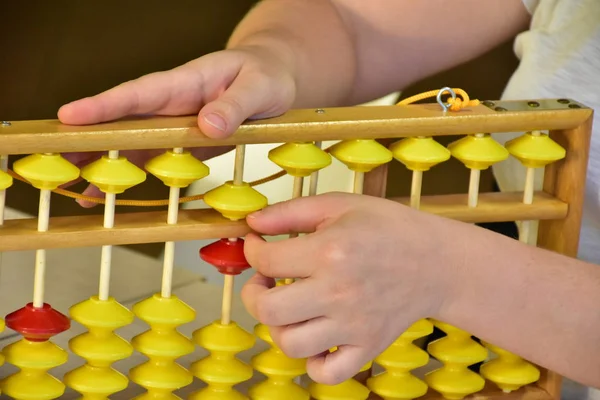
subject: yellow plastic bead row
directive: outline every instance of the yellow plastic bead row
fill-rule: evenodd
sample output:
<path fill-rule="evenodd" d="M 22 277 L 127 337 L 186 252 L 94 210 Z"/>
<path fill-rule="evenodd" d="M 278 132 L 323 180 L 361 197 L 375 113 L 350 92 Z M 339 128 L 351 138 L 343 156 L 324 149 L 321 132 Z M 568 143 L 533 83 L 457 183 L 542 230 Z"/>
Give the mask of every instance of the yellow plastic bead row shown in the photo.
<path fill-rule="evenodd" d="M 51 375 L 48 371 L 67 362 L 68 356 L 67 352 L 51 341 L 35 342 L 23 339 L 7 346 L 3 351 L 7 362 L 17 367 L 21 370 L 9 376 L 2 381 L 2 392 L 11 398 L 44 399 L 58 398 L 64 394 L 65 386 L 62 382 Z M 59 154 L 44 154 L 29 155 L 16 161 L 13 165 L 15 172 L 30 182 L 32 186 L 49 195 L 50 191 L 78 178 L 80 174 L 79 169 Z"/>

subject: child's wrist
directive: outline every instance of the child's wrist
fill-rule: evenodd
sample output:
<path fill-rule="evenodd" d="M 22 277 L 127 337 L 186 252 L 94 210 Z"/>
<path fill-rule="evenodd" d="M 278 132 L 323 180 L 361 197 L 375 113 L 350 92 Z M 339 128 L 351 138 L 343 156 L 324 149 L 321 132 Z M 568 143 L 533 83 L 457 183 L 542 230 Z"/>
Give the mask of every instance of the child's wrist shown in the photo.
<path fill-rule="evenodd" d="M 429 317 L 445 321 L 452 318 L 451 314 L 456 310 L 461 310 L 461 303 L 464 299 L 469 287 L 474 284 L 474 278 L 468 256 L 472 243 L 462 228 L 466 228 L 460 222 L 445 220 L 440 220 L 440 225 L 431 230 L 437 236 L 436 241 L 440 247 L 432 251 L 433 265 L 430 276 L 439 292 L 431 301 Z"/>

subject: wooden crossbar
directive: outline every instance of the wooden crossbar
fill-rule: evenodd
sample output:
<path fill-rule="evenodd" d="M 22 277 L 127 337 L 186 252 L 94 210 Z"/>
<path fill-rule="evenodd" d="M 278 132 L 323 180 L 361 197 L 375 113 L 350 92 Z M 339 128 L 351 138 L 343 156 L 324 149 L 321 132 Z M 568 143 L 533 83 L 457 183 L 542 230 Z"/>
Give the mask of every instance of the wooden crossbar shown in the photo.
<path fill-rule="evenodd" d="M 296 109 L 278 117 L 245 122 L 234 135 L 225 139 L 210 139 L 198 129 L 196 116 L 171 117 L 140 117 L 86 126 L 67 126 L 56 120 L 24 121 L 12 121 L 0 126 L 0 154 L 29 154 L 37 152 L 74 152 L 220 146 L 308 141 L 396 138 L 414 136 L 439 136 L 472 134 L 482 132 L 495 133 L 555 129 L 572 129 L 580 125 L 591 116 L 592 110 L 581 104 L 567 99 L 525 101 L 487 101 L 477 106 L 455 112 L 444 112 L 438 103 L 398 106 L 364 106 L 318 109 Z"/>

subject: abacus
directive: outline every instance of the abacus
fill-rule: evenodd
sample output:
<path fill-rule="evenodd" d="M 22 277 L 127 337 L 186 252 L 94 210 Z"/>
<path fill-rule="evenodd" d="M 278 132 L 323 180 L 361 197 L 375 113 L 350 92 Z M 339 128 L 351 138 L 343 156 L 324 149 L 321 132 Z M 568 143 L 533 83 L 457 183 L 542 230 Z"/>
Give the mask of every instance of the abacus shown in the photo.
<path fill-rule="evenodd" d="M 302 196 L 305 180 L 310 179 L 308 195 L 315 195 L 320 171 L 336 161 L 345 164 L 354 175 L 354 193 L 385 197 L 388 165 L 396 160 L 412 171 L 411 197 L 390 199 L 424 211 L 469 223 L 523 221 L 520 240 L 527 241 L 531 221 L 539 221 L 537 245 L 575 258 L 577 252 L 593 110 L 571 99 L 551 99 L 473 102 L 461 89 L 444 88 L 389 106 L 290 110 L 281 117 L 245 122 L 233 136 L 221 140 L 209 139 L 198 130 L 195 116 L 173 117 L 140 117 L 87 126 L 66 126 L 55 120 L 3 122 L 0 128 L 2 211 L 6 192 L 17 178 L 40 190 L 38 218 L 1 221 L 0 251 L 37 250 L 32 302 L 6 316 L 6 326 L 23 336 L 3 349 L 2 361 L 19 369 L 0 382 L 2 395 L 17 399 L 53 399 L 62 397 L 68 387 L 87 399 L 119 398 L 129 385 L 137 384 L 146 390 L 138 399 L 176 399 L 178 389 L 198 385 L 189 399 L 317 399 L 525 399 L 560 399 L 561 377 L 490 343 L 479 343 L 459 327 L 428 319 L 417 321 L 386 350 L 362 369 L 363 375 L 331 387 L 306 380 L 303 360 L 289 358 L 271 341 L 268 327 L 258 324 L 253 333 L 242 328 L 231 317 L 233 279 L 250 267 L 244 257 L 245 216 L 268 205 L 268 199 L 256 188 L 261 183 L 288 174 L 295 180 L 291 198 Z M 193 324 L 198 312 L 172 293 L 173 245 L 178 240 L 214 239 L 213 243 L 199 250 L 200 257 L 217 268 L 224 276 L 221 318 L 206 326 L 197 326 L 191 339 L 177 331 L 182 325 Z M 54 309 L 44 295 L 46 249 L 101 246 L 99 290 L 64 312 Z M 136 304 L 131 310 L 118 303 L 110 294 L 111 251 L 114 246 L 140 243 L 165 243 L 162 288 L 154 295 Z M 104 215 L 51 217 L 50 193 L 69 193 L 59 187 L 80 177 L 104 191 Z M 211 174 L 208 167 L 187 149 L 205 146 L 236 146 L 235 170 L 232 179 L 202 195 L 181 197 L 180 190 Z M 421 185 L 427 171 L 454 157 L 472 171 L 468 194 L 421 196 Z M 149 172 L 171 189 L 166 211 L 116 213 L 122 194 L 135 185 L 143 184 Z M 512 193 L 479 193 L 480 172 L 513 156 L 521 162 L 527 177 L 523 191 Z M 280 173 L 257 182 L 244 181 L 245 147 L 263 143 L 282 144 L 269 152 L 269 159 L 283 169 Z M 161 148 L 164 152 L 139 169 L 118 151 Z M 106 153 L 80 170 L 60 155 L 65 152 L 92 152 Z M 59 348 L 51 338 L 70 329 L 73 320 L 88 330 L 70 339 L 68 349 Z M 137 318 L 147 323 L 148 329 L 127 342 L 116 331 Z M 71 353 L 85 359 L 85 363 L 67 373 L 62 380 L 52 377 L 52 369 L 67 362 Z M 147 356 L 148 361 L 127 371 L 117 371 L 112 364 L 131 356 L 135 351 Z M 253 356 L 249 366 L 237 357 L 240 353 L 252 350 L 259 340 L 268 343 L 268 349 Z M 192 353 L 198 345 L 209 353 L 185 368 L 177 359 Z M 432 333 L 435 325 L 446 334 L 422 349 L 414 342 Z M 180 202 L 202 199 L 209 208 L 179 210 Z M 490 135 L 522 131 L 522 135 L 501 145 Z M 540 169 L 544 170 L 543 191 L 534 191 L 533 176 Z M 445 148 L 434 138 L 446 135 L 463 136 Z M 237 388 L 256 374 L 262 377 L 244 393 Z M 8 156 L 24 155 L 8 170 Z M 438 102 L 414 103 L 436 95 Z M 421 377 L 412 372 L 431 366 Z M 483 362 L 477 373 L 467 367 Z M 337 142 L 324 150 L 323 141 Z"/>

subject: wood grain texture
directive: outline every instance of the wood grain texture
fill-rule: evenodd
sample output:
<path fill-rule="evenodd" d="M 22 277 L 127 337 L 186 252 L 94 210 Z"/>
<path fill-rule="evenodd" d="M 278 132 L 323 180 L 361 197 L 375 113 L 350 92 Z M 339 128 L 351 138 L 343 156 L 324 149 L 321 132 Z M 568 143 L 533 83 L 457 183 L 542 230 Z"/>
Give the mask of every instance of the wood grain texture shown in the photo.
<path fill-rule="evenodd" d="M 592 133 L 593 116 L 591 116 L 579 126 L 573 129 L 550 131 L 550 137 L 567 150 L 565 159 L 546 167 L 544 177 L 543 190 L 550 195 L 568 204 L 569 209 L 565 218 L 552 220 L 540 221 L 538 232 L 538 247 L 557 252 L 572 257 L 577 257 L 580 237 L 585 191 L 590 142 Z M 550 393 L 554 400 L 560 399 L 562 378 L 557 374 L 551 371 L 544 370 L 539 385 Z"/>
<path fill-rule="evenodd" d="M 0 230 L 0 251 L 7 251 L 30 250 L 41 248 L 49 249 L 56 248 L 69 248 L 108 245 L 118 245 L 191 240 L 214 239 L 229 237 L 240 237 L 246 235 L 250 230 L 244 222 L 233 222 L 224 218 L 217 212 L 211 209 L 198 209 L 194 210 L 180 210 L 177 225 L 167 225 L 167 211 L 142 212 L 119 214 L 115 215 L 115 228 L 107 229 L 102 227 L 103 215 L 98 215 L 63 217 L 55 217 L 50 219 L 49 232 L 42 233 L 36 232 L 37 222 L 35 218 L 7 220 Z"/>
<path fill-rule="evenodd" d="M 460 194 L 425 196 L 421 198 L 421 211 L 469 223 L 504 222 L 522 220 L 536 220 L 559 219 L 563 218 L 567 215 L 568 209 L 567 203 L 558 200 L 542 192 L 535 193 L 532 205 L 526 205 L 522 203 L 522 193 L 517 192 L 511 193 L 480 193 L 477 208 L 469 208 L 467 202 L 468 194 Z M 411 198 L 404 197 L 390 199 L 409 206 Z"/>
<path fill-rule="evenodd" d="M 117 245 L 210 239 L 245 236 L 250 230 L 244 221 L 233 222 L 226 219 L 212 209 L 180 210 L 178 225 L 167 225 L 166 211 L 123 213 L 115 215 L 115 228 L 107 229 L 102 227 L 103 215 L 55 217 L 51 218 L 48 232 L 41 233 L 36 231 L 37 223 L 36 218 L 7 220 L 4 226 L 0 228 L 0 251 L 15 251 L 24 250 L 97 246 L 106 244 Z M 542 193 L 537 193 L 534 199 L 534 205 L 522 205 L 520 193 L 481 193 L 479 207 L 472 209 L 467 206 L 467 195 L 452 195 L 426 196 L 422 198 L 422 210 L 445 217 L 467 222 L 492 222 L 531 219 L 535 220 L 564 218 L 568 209 L 567 204 Z M 409 198 L 395 198 L 391 199 L 408 205 Z"/>
<path fill-rule="evenodd" d="M 247 121 L 229 138 L 217 140 L 206 137 L 197 126 L 197 116 L 171 117 L 140 117 L 86 126 L 67 126 L 56 120 L 22 121 L 11 121 L 11 126 L 0 126 L 0 154 L 28 154 L 38 152 L 72 152 L 143 149 L 158 149 L 178 147 L 225 146 L 238 144 L 278 143 L 299 141 L 396 138 L 411 136 L 461 135 L 482 132 L 514 132 L 538 129 L 573 129 L 589 118 L 592 111 L 586 108 L 544 109 L 498 111 L 483 105 L 455 112 L 444 113 L 437 103 L 402 106 L 384 106 L 327 108 L 319 112 L 313 109 L 295 109 L 275 118 Z"/>

